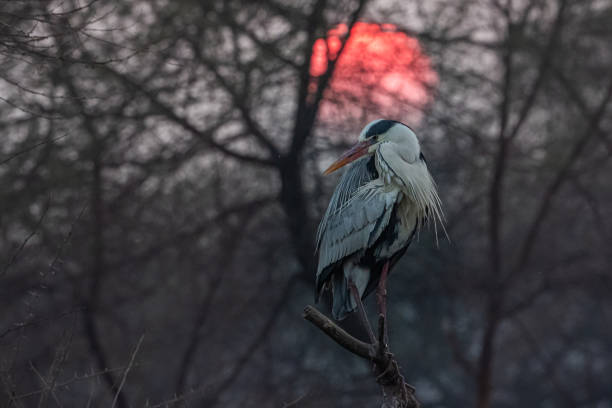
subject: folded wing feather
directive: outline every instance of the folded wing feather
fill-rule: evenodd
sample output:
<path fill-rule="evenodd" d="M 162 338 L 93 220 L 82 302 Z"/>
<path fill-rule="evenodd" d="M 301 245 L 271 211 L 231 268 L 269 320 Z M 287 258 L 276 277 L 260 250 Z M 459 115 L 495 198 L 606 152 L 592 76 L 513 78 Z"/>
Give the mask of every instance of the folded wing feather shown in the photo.
<path fill-rule="evenodd" d="M 317 246 L 319 253 L 319 261 L 317 271 L 317 280 L 323 270 L 330 265 L 358 251 L 366 249 L 373 244 L 388 224 L 399 190 L 386 188 L 380 179 L 368 167 L 366 158 L 352 164 L 341 178 L 331 199 L 327 210 L 319 226 L 317 237 Z"/>

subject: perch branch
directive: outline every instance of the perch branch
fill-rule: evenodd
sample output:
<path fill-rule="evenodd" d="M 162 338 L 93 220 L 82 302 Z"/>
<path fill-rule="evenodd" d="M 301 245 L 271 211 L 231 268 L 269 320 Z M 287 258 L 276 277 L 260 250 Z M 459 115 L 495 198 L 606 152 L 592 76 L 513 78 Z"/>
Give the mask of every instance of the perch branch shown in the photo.
<path fill-rule="evenodd" d="M 354 354 L 366 359 L 373 360 L 376 356 L 376 348 L 372 345 L 357 339 L 341 328 L 330 319 L 314 307 L 309 305 L 304 308 L 304 318 L 312 323 L 326 334 L 341 346 Z"/>
<path fill-rule="evenodd" d="M 416 390 L 406 382 L 400 371 L 398 364 L 389 350 L 386 340 L 386 320 L 384 315 L 380 314 L 378 322 L 378 341 L 374 344 L 370 344 L 357 339 L 340 327 L 329 318 L 312 306 L 305 306 L 303 317 L 317 327 L 338 344 L 349 351 L 373 363 L 375 376 L 378 383 L 382 387 L 383 399 L 381 408 L 419 408 L 420 405 L 414 394 Z"/>

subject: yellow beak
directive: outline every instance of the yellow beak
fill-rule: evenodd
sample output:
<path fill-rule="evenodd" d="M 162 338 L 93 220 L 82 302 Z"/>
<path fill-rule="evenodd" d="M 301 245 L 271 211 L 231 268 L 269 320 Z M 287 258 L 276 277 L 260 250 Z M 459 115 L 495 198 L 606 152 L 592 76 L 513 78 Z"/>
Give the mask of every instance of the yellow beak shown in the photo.
<path fill-rule="evenodd" d="M 366 140 L 358 143 L 344 153 L 333 163 L 324 171 L 324 174 L 327 175 L 348 164 L 367 154 L 371 145 L 375 143 L 374 137 L 372 140 Z"/>

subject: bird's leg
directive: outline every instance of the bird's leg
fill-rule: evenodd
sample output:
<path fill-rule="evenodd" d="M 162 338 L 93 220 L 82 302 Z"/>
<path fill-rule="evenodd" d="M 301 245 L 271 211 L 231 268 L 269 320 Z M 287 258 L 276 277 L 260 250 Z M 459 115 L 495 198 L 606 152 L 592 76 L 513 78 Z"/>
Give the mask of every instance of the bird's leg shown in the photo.
<path fill-rule="evenodd" d="M 369 339 L 371 344 L 376 344 L 376 338 L 374 334 L 371 326 L 367 317 L 358 289 L 355 284 L 351 281 L 349 281 L 349 286 L 351 293 L 355 300 L 357 304 L 358 313 L 360 320 L 362 324 L 365 328 L 368 334 Z"/>
<path fill-rule="evenodd" d="M 381 318 L 385 320 L 384 329 L 384 343 L 385 347 L 388 343 L 387 322 L 387 306 L 386 308 L 387 293 L 386 286 L 389 267 L 389 261 L 386 261 L 383 266 L 378 284 L 377 291 L 377 301 L 379 314 Z"/>

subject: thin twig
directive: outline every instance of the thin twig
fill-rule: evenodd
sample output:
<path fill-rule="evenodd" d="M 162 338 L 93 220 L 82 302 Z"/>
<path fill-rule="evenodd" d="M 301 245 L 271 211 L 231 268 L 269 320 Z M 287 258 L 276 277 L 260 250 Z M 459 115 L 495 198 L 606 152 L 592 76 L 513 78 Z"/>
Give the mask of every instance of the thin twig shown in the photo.
<path fill-rule="evenodd" d="M 51 201 L 51 197 L 49 196 L 46 201 L 45 206 L 37 222 L 32 230 L 28 236 L 24 239 L 19 247 L 15 253 L 11 257 L 9 261 L 8 261 L 0 274 L 0 277 L 3 277 L 8 271 L 11 266 L 16 263 L 21 253 L 25 248 L 27 244 L 32 237 L 37 234 L 39 229 L 42 224 L 47 213 L 49 209 Z"/>
<path fill-rule="evenodd" d="M 126 381 L 129 372 L 133 366 L 136 356 L 139 350 L 144 338 L 144 333 L 140 338 L 131 356 L 129 363 L 124 372 L 120 383 L 115 394 L 111 408 L 115 408 L 120 394 L 123 387 Z"/>
<path fill-rule="evenodd" d="M 61 342 L 56 352 L 50 367 L 48 370 L 47 378 L 42 381 L 45 386 L 45 390 L 41 395 L 39 400 L 38 407 L 41 408 L 46 407 L 48 403 L 48 396 L 51 394 L 58 406 L 63 407 L 56 395 L 55 390 L 57 384 L 57 380 L 61 373 L 62 368 L 68 357 L 71 347 L 77 318 L 75 314 L 73 318 L 72 324 L 69 329 L 65 331 Z"/>
<path fill-rule="evenodd" d="M 84 381 L 101 376 L 107 373 L 110 373 L 125 370 L 125 367 L 117 367 L 119 368 L 108 369 L 97 371 L 90 374 L 85 375 L 81 376 L 75 376 L 72 378 L 57 384 L 56 384 L 55 388 L 66 387 L 76 382 Z M 11 402 L 14 402 L 43 393 L 46 390 L 42 389 L 32 391 L 21 394 L 15 395 L 11 397 Z"/>
<path fill-rule="evenodd" d="M 283 408 L 288 408 L 296 406 L 302 400 L 309 394 L 306 393 L 289 402 L 283 404 Z"/>
<path fill-rule="evenodd" d="M 45 406 L 46 402 L 46 395 L 50 392 L 57 405 L 61 407 L 62 405 L 57 396 L 54 389 L 50 386 L 44 377 L 36 368 L 30 360 L 29 364 L 31 369 L 36 375 L 40 380 L 43 387 L 43 392 L 41 393 L 41 397 L 39 401 L 38 407 Z"/>
<path fill-rule="evenodd" d="M 37 148 L 47 144 L 55 142 L 66 137 L 70 134 L 70 131 L 65 133 L 54 138 L 44 140 L 36 143 L 17 152 L 13 153 L 0 161 L 0 165 L 3 165 L 14 159 L 19 156 L 29 152 Z"/>

